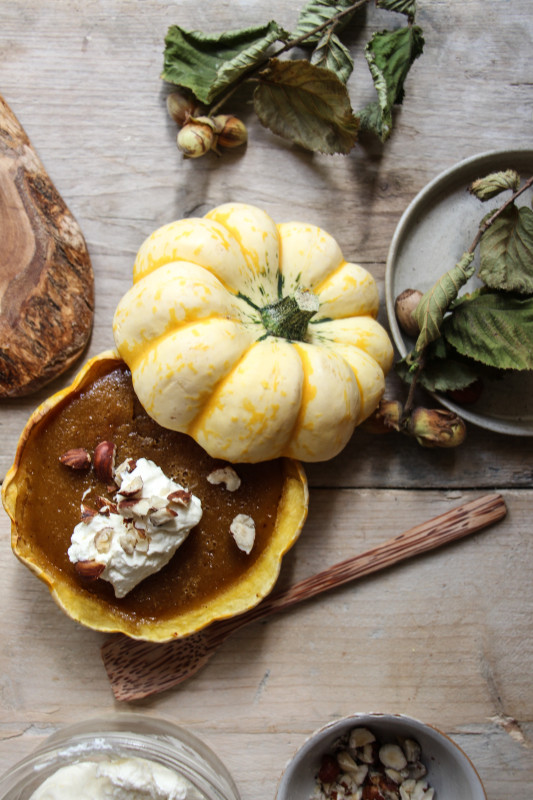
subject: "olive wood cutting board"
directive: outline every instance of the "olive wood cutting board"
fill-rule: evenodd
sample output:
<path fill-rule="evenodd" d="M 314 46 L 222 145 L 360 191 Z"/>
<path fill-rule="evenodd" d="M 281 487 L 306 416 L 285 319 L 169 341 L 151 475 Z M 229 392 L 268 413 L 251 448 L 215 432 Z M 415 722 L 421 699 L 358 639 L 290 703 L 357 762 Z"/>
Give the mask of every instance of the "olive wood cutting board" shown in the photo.
<path fill-rule="evenodd" d="M 94 282 L 92 266 L 86 244 L 79 226 L 53 184 L 24 130 L 4 99 L 0 95 L 0 398 L 17 397 L 32 393 L 62 373 L 78 359 L 87 344 L 92 329 L 94 302 Z"/>

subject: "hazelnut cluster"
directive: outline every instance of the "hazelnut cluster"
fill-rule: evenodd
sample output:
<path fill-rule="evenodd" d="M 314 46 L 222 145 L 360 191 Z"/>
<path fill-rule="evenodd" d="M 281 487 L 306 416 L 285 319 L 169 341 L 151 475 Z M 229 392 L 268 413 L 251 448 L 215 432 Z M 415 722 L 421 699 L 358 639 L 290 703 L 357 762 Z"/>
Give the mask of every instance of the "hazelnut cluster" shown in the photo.
<path fill-rule="evenodd" d="M 419 743 L 413 739 L 406 738 L 398 743 L 379 742 L 373 732 L 363 727 L 353 729 L 337 743 L 334 752 L 324 753 L 316 779 L 315 791 L 312 800 L 433 800 L 435 793 L 427 780 L 427 769 L 421 759 L 422 755 Z"/>
<path fill-rule="evenodd" d="M 381 434 L 396 431 L 416 439 L 419 445 L 429 448 L 449 448 L 458 446 L 464 442 L 466 435 L 466 426 L 463 420 L 454 412 L 443 409 L 430 409 L 423 407 L 417 407 L 408 411 L 399 400 L 382 399 L 375 411 L 364 423 L 365 429 L 372 433 Z"/>
<path fill-rule="evenodd" d="M 193 97 L 189 97 L 179 92 L 173 92 L 167 96 L 167 109 L 170 116 L 180 128 L 177 137 L 177 146 L 186 158 L 199 158 L 211 150 L 220 155 L 219 147 L 230 149 L 243 145 L 247 142 L 247 129 L 244 123 L 238 118 L 232 115 L 222 114 L 211 116 L 203 114 L 201 109 L 197 106 Z"/>

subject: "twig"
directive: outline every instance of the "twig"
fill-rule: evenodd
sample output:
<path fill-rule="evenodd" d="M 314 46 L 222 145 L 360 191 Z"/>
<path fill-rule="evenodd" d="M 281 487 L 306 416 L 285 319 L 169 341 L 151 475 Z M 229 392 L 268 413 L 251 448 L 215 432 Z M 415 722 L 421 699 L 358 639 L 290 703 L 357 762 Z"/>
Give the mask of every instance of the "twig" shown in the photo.
<path fill-rule="evenodd" d="M 424 351 L 422 351 L 415 371 L 411 382 L 409 386 L 408 396 L 404 405 L 400 421 L 400 426 L 402 426 L 406 421 L 411 411 L 414 401 L 415 390 L 419 376 L 423 369 L 425 361 L 424 356 Z"/>
<path fill-rule="evenodd" d="M 310 37 L 315 35 L 327 27 L 333 24 L 334 25 L 347 15 L 357 10 L 370 2 L 370 0 L 359 0 L 350 6 L 304 34 L 296 38 L 285 43 L 286 44 L 271 56 L 276 57 L 286 51 L 301 44 Z"/>
<path fill-rule="evenodd" d="M 250 76 L 259 71 L 272 59 L 303 43 L 308 39 L 331 25 L 336 25 L 341 19 L 368 4 L 371 0 L 358 0 L 347 8 L 318 25 L 314 28 L 302 35 L 286 42 L 283 46 L 273 53 L 252 66 L 238 77 L 233 85 L 225 95 L 210 108 L 210 115 L 214 115 L 227 101 L 240 86 L 250 78 Z"/>
<path fill-rule="evenodd" d="M 533 185 L 533 175 L 515 192 L 507 200 L 507 201 L 494 212 L 491 217 L 479 226 L 477 233 L 467 252 L 473 254 L 483 235 L 503 212 L 508 207 L 525 191 L 531 186 Z"/>

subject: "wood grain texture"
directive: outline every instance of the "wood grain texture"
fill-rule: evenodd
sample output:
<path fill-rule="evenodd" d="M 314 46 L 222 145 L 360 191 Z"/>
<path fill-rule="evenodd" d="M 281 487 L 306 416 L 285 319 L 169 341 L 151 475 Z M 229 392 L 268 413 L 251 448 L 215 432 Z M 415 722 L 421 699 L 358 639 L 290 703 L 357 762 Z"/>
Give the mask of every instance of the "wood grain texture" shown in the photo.
<path fill-rule="evenodd" d="M 147 642 L 134 641 L 124 636 L 111 638 L 102 648 L 102 656 L 115 698 L 122 701 L 136 700 L 164 691 L 189 679 L 201 668 L 231 634 L 245 625 L 289 608 L 294 605 L 348 583 L 392 566 L 404 560 L 452 542 L 501 520 L 506 514 L 506 506 L 500 495 L 493 494 L 481 497 L 420 524 L 385 542 L 333 565 L 281 591 L 274 592 L 254 607 L 239 616 L 219 621 L 189 636 L 159 645 Z"/>
<path fill-rule="evenodd" d="M 126 0 L 114 0 L 105 7 L 95 0 L 83 5 L 60 0 L 50 8 L 33 0 L 3 3 L 1 40 L 2 92 L 39 152 L 60 193 L 79 222 L 87 243 L 95 273 L 97 301 L 88 357 L 112 346 L 111 322 L 116 305 L 130 283 L 134 255 L 145 237 L 161 224 L 180 217 L 201 214 L 223 201 L 240 200 L 261 205 L 277 220 L 302 219 L 321 225 L 338 240 L 346 256 L 369 267 L 383 288 L 386 256 L 394 230 L 406 206 L 429 180 L 464 158 L 486 150 L 531 146 L 531 12 L 527 0 L 510 5 L 504 0 L 489 1 L 433 0 L 419 4 L 418 16 L 426 41 L 424 54 L 415 64 L 407 82 L 404 103 L 394 112 L 394 134 L 384 147 L 366 136 L 348 156 L 316 156 L 293 147 L 261 127 L 245 98 L 236 98 L 234 110 L 246 120 L 251 134 L 246 149 L 189 162 L 182 160 L 175 145 L 176 128 L 165 113 L 165 88 L 161 81 L 163 35 L 171 23 L 213 32 L 258 22 L 258 0 L 217 4 L 216 13 L 206 14 L 202 2 L 144 2 L 145 14 L 135 16 Z M 486 474 L 483 461 L 486 448 L 504 486 L 527 470 L 515 442 L 512 459 L 501 459 L 507 440 L 472 430 L 473 443 L 463 462 L 481 484 Z M 31 410 L 51 392 L 70 382 L 73 368 L 48 388 L 21 402 L 3 402 L 0 418 L 0 477 L 12 463 L 18 435 Z M 391 24 L 391 13 L 368 9 L 351 35 L 357 64 L 348 86 L 355 103 L 364 104 L 372 95 L 372 87 L 360 45 L 375 31 Z M 298 0 L 274 0 L 268 14 L 289 30 L 295 27 L 300 6 Z M 365 470 L 369 460 L 359 458 L 359 435 L 345 457 L 357 462 L 358 479 L 370 487 L 376 477 Z M 391 486 L 403 478 L 403 470 L 391 469 L 385 472 Z M 382 443 L 388 458 L 395 458 L 396 445 Z M 426 458 L 417 453 L 413 458 L 425 474 Z M 460 482 L 460 470 L 453 468 L 446 479 Z M 344 458 L 335 471 L 347 475 Z"/>
<path fill-rule="evenodd" d="M 5 101 L 0 98 L 0 397 L 18 397 L 33 393 L 67 370 L 80 356 L 87 344 L 92 328 L 94 304 L 94 282 L 92 268 L 86 244 L 79 227 L 45 170 L 22 127 Z"/>
<path fill-rule="evenodd" d="M 466 443 L 455 451 L 427 451 L 400 435 L 376 437 L 358 429 L 345 451 L 331 462 L 307 468 L 311 490 L 310 511 L 304 532 L 284 563 L 279 590 L 484 492 L 502 492 L 509 515 L 494 528 L 312 600 L 281 615 L 254 623 L 231 636 L 207 665 L 182 687 L 123 706 L 115 703 L 99 651 L 107 637 L 77 626 L 56 608 L 44 586 L 11 556 L 8 517 L 0 512 L 0 599 L 3 623 L 0 635 L 0 771 L 6 769 L 63 724 L 123 708 L 170 717 L 209 743 L 232 772 L 244 800 L 272 797 L 285 763 L 316 727 L 353 711 L 396 711 L 422 718 L 448 732 L 470 755 L 484 780 L 488 800 L 529 797 L 533 783 L 533 672 L 531 507 L 533 500 L 531 441 L 469 427 Z M 169 24 L 213 32 L 275 19 L 289 31 L 296 26 L 301 0 L 272 0 L 267 8 L 256 0 L 142 0 L 58 0 L 54 3 L 0 0 L 1 92 L 23 126 L 84 234 L 95 273 L 95 317 L 88 357 L 112 346 L 111 322 L 116 305 L 130 284 L 134 255 L 145 237 L 166 221 L 205 212 L 218 203 L 237 199 L 262 206 L 278 221 L 301 219 L 321 225 L 338 240 L 346 256 L 369 267 L 383 289 L 387 251 L 402 212 L 427 182 L 462 159 L 489 150 L 530 146 L 533 105 L 533 23 L 530 0 L 419 0 L 417 16 L 426 40 L 425 52 L 411 70 L 402 107 L 395 112 L 393 136 L 385 146 L 365 138 L 348 157 L 312 156 L 277 139 L 257 122 L 245 97 L 230 107 L 248 122 L 250 139 L 244 150 L 184 163 L 175 146 L 176 129 L 167 118 L 161 78 L 163 37 Z M 30 398 L 3 401 L 0 410 L 0 476 L 11 466 L 19 433 L 36 403 L 72 379 L 74 367 Z M 351 34 L 354 47 L 391 23 L 391 15 L 371 7 Z M 371 90 L 362 53 L 349 82 L 350 94 L 366 103 Z M 393 397 L 403 389 L 391 375 L 386 390 Z"/>
<path fill-rule="evenodd" d="M 435 724 L 455 737 L 473 759 L 486 784 L 489 800 L 507 800 L 505 774 L 514 791 L 527 791 L 531 779 L 532 703 L 529 674 L 533 657 L 530 634 L 530 513 L 533 491 L 506 491 L 507 517 L 497 525 L 454 544 L 328 593 L 286 613 L 235 632 L 201 671 L 182 687 L 133 703 L 115 706 L 99 650 L 108 637 L 77 626 L 54 605 L 46 588 L 10 555 L 6 521 L 1 520 L 0 559 L 11 567 L 0 574 L 0 593 L 9 627 L 2 632 L 0 762 L 6 768 L 63 723 L 89 717 L 102 712 L 129 710 L 172 718 L 209 742 L 231 769 L 245 800 L 252 800 L 259 784 L 262 796 L 271 798 L 284 764 L 296 747 L 319 725 L 349 712 L 384 710 L 408 713 Z M 369 549 L 422 521 L 478 496 L 472 492 L 363 490 L 317 490 L 312 494 L 309 520 L 300 540 L 285 561 L 279 583 L 280 590 L 351 554 Z"/>

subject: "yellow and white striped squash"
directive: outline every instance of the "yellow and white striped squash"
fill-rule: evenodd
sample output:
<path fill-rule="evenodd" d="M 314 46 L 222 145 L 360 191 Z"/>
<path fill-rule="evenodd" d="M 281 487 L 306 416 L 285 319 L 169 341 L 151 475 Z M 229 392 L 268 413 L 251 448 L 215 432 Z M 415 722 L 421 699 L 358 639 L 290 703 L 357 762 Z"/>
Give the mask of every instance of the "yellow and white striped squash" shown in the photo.
<path fill-rule="evenodd" d="M 213 457 L 233 462 L 257 462 L 284 456 L 312 463 L 334 457 L 347 443 L 357 425 L 373 412 L 383 394 L 386 374 L 392 364 L 393 352 L 388 335 L 376 320 L 379 298 L 375 280 L 363 267 L 345 260 L 336 241 L 319 227 L 299 222 L 276 224 L 263 210 L 247 204 L 228 203 L 211 210 L 205 217 L 179 220 L 159 228 L 142 244 L 134 264 L 133 285 L 116 308 L 113 326 L 116 346 L 131 370 L 134 388 L 143 407 L 162 426 L 189 434 Z"/>

